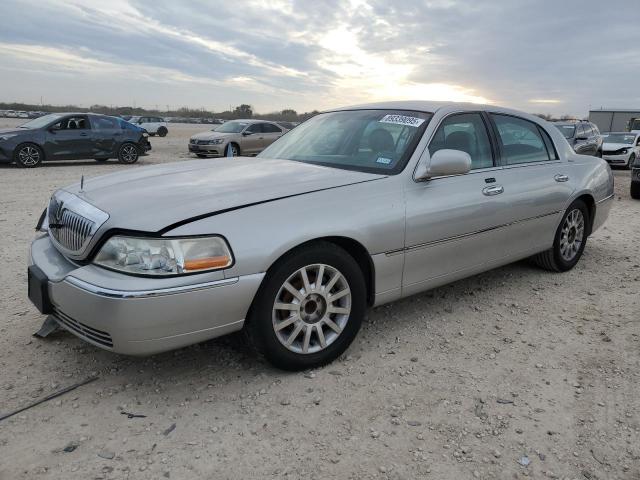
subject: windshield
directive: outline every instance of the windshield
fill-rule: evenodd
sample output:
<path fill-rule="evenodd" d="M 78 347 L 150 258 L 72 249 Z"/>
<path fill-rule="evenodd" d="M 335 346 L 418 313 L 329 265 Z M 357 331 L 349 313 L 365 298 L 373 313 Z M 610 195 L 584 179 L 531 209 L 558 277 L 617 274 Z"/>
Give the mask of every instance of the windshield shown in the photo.
<path fill-rule="evenodd" d="M 64 116 L 60 114 L 48 114 L 20 125 L 19 129 L 20 128 L 32 129 L 36 129 L 44 127 L 51 123 L 52 123 Z"/>
<path fill-rule="evenodd" d="M 575 132 L 575 126 L 571 125 L 554 125 L 564 136 L 565 138 L 569 139 L 573 137 Z"/>
<path fill-rule="evenodd" d="M 212 130 L 221 133 L 239 133 L 243 131 L 249 124 L 248 122 L 229 121 Z"/>
<path fill-rule="evenodd" d="M 315 116 L 289 132 L 262 152 L 258 157 L 285 159 L 346 169 L 375 173 L 399 173 L 403 169 L 414 150 L 432 116 L 432 113 L 392 110 L 356 110 L 324 113 Z"/>
<path fill-rule="evenodd" d="M 632 134 L 616 133 L 611 133 L 604 136 L 604 143 L 612 143 L 627 144 L 631 145 L 635 142 L 636 135 Z"/>

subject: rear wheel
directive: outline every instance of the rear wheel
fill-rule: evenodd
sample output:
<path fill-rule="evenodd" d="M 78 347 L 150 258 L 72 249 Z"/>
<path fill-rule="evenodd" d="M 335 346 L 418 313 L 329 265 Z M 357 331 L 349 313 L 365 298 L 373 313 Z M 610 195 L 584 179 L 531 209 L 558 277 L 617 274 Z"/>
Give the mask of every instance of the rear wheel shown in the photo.
<path fill-rule="evenodd" d="M 14 152 L 14 160 L 17 165 L 24 168 L 32 168 L 40 166 L 44 158 L 43 150 L 37 145 L 31 143 L 27 143 L 18 146 Z"/>
<path fill-rule="evenodd" d="M 562 272 L 572 269 L 578 262 L 584 250 L 586 244 L 588 227 L 590 220 L 588 209 L 582 200 L 577 200 L 571 204 L 565 213 L 561 222 L 556 232 L 552 248 L 533 257 L 534 262 L 541 267 L 551 271 Z"/>
<path fill-rule="evenodd" d="M 287 370 L 300 370 L 314 368 L 330 362 L 342 354 L 352 342 L 359 329 L 366 310 L 366 287 L 362 272 L 353 258 L 341 248 L 329 242 L 318 242 L 295 251 L 277 263 L 268 273 L 254 301 L 245 330 L 253 346 L 274 366 Z"/>
<path fill-rule="evenodd" d="M 120 163 L 128 164 L 132 164 L 136 162 L 139 157 L 139 153 L 138 148 L 135 144 L 131 143 L 124 143 L 120 148 L 118 154 L 118 159 Z"/>
<path fill-rule="evenodd" d="M 166 127 L 162 126 L 158 128 L 157 133 L 160 137 L 164 137 L 167 135 L 168 131 Z"/>
<path fill-rule="evenodd" d="M 640 181 L 632 181 L 631 183 L 630 190 L 630 194 L 631 198 L 636 199 L 640 199 Z"/>

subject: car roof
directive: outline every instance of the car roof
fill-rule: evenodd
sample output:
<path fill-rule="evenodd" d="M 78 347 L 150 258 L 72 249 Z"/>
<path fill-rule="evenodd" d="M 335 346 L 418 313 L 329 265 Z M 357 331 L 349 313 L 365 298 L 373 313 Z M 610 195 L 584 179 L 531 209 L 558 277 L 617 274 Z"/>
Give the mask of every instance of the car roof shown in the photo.
<path fill-rule="evenodd" d="M 526 118 L 542 124 L 547 123 L 544 119 L 522 111 L 489 104 L 484 104 L 465 102 L 427 101 L 415 100 L 408 100 L 406 101 L 392 101 L 363 104 L 356 105 L 327 110 L 327 112 L 353 110 L 368 109 L 411 110 L 430 113 L 435 113 L 441 111 L 447 112 L 464 111 L 488 111 L 518 116 L 522 118 Z"/>

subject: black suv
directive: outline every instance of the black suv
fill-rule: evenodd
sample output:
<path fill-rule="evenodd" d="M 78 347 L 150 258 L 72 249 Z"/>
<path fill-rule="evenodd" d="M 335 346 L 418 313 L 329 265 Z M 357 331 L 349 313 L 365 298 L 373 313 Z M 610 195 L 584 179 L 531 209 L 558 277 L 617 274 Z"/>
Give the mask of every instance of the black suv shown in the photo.
<path fill-rule="evenodd" d="M 585 121 L 579 121 L 577 122 L 553 122 L 554 126 L 563 134 L 576 153 L 586 155 L 602 157 L 602 149 L 603 139 L 597 126 L 591 122 Z"/>
<path fill-rule="evenodd" d="M 43 161 L 56 160 L 83 159 L 92 158 L 101 162 L 115 157 L 122 163 L 130 164 L 136 162 L 140 156 L 146 154 L 151 148 L 146 131 L 119 118 L 104 115 L 81 113 L 52 113 L 27 122 L 15 128 L 0 130 L 0 162 L 9 163 L 13 162 L 22 167 L 38 167 Z"/>

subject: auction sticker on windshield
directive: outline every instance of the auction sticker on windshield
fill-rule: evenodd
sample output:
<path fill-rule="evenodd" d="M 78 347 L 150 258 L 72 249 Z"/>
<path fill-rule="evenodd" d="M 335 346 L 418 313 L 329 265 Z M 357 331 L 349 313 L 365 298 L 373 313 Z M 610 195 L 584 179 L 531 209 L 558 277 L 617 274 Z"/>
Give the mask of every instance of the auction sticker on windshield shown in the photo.
<path fill-rule="evenodd" d="M 388 123 L 418 127 L 426 120 L 416 117 L 400 115 L 386 115 L 378 122 L 383 123 Z"/>

